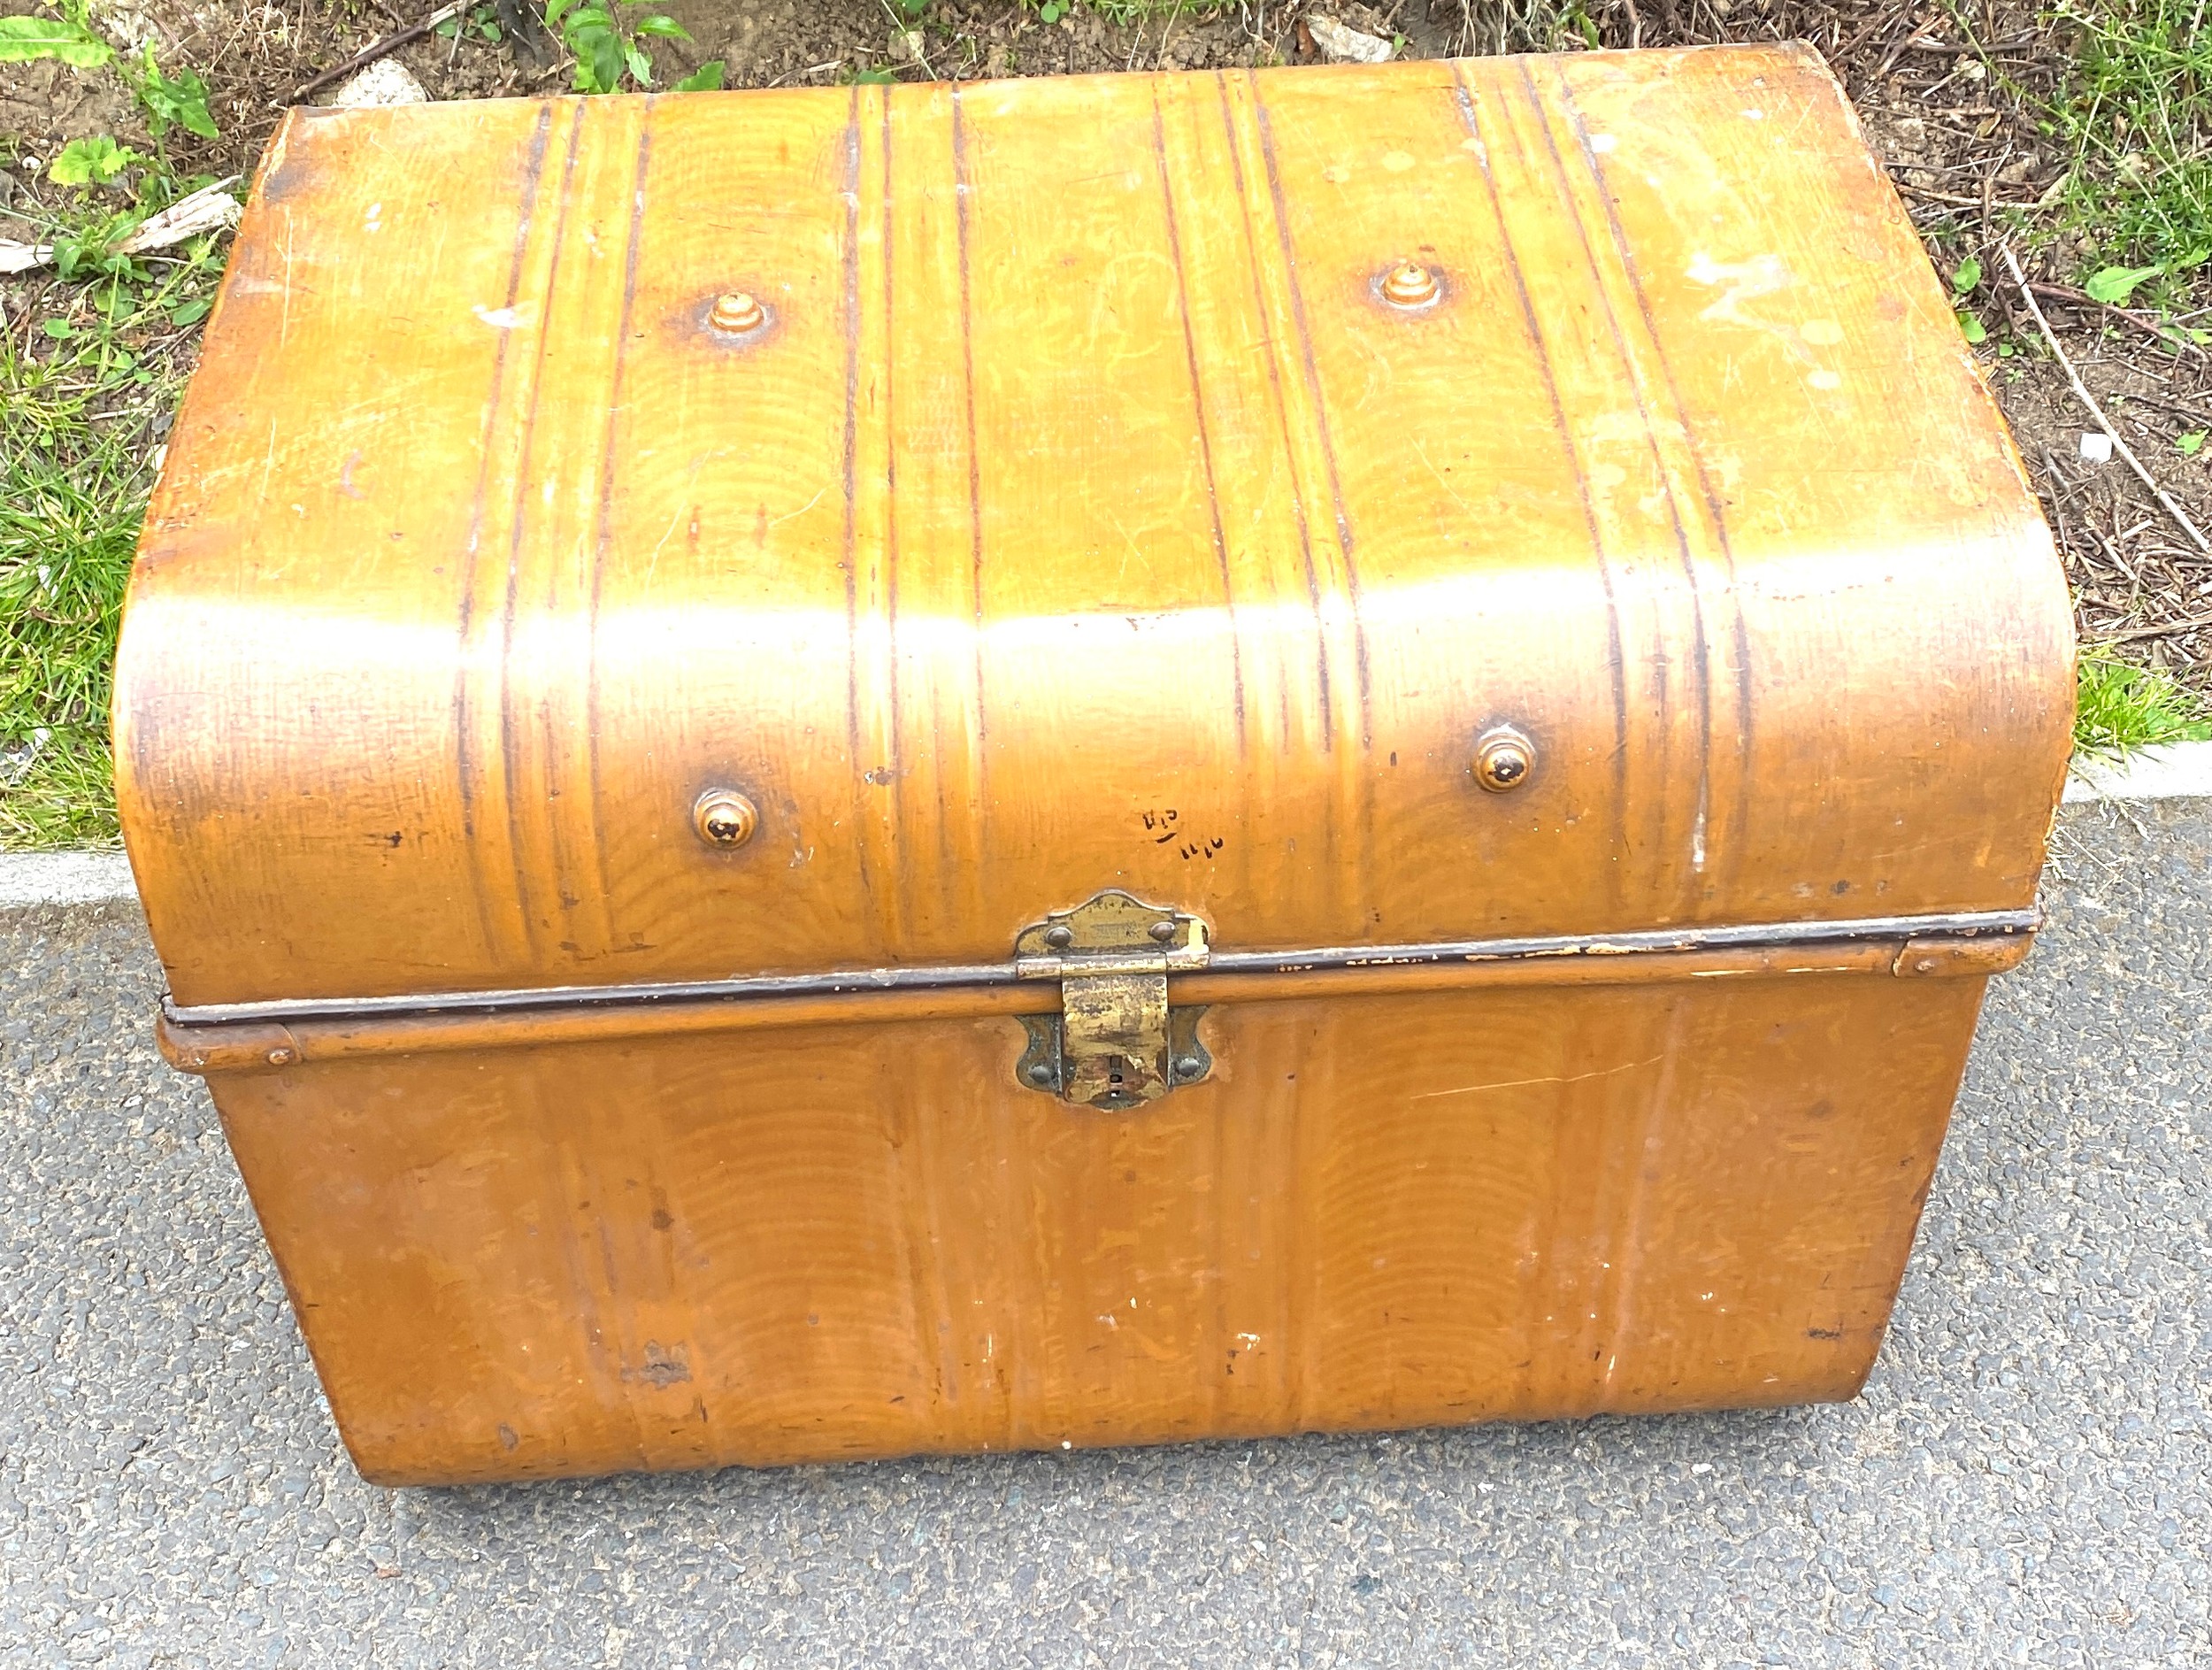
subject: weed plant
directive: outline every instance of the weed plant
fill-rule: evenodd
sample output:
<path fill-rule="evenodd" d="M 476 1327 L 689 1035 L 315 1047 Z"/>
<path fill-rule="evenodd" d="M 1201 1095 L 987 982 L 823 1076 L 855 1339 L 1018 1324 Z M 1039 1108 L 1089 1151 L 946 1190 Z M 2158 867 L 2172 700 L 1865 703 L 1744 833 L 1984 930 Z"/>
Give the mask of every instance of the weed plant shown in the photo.
<path fill-rule="evenodd" d="M 2078 664 L 2076 746 L 2082 752 L 2120 758 L 2139 748 L 2181 742 L 2212 740 L 2212 709 L 2193 691 L 2178 684 L 2165 669 L 2132 665 L 2116 658 L 2109 650 L 2093 646 L 2085 649 Z"/>

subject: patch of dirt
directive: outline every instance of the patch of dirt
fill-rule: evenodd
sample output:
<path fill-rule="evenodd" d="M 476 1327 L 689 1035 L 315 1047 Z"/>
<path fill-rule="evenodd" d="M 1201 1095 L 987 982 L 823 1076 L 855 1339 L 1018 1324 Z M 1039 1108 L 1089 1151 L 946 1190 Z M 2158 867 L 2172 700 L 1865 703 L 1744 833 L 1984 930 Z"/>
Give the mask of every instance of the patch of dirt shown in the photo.
<path fill-rule="evenodd" d="M 2212 558 L 2200 552 L 2121 458 L 2091 463 L 2082 456 L 2082 439 L 2097 428 L 2055 362 L 2016 358 L 1993 367 L 2001 402 L 2063 551 L 2084 636 L 2108 643 L 2202 689 L 2212 690 Z M 2041 299 L 2062 343 L 2120 437 L 2200 531 L 2212 535 L 2212 499 L 2204 453 L 2185 458 L 2177 445 L 2181 435 L 2212 433 L 2212 366 L 2200 349 L 2170 358 L 2161 350 L 2130 355 L 2129 331 L 2108 325 L 2109 311 L 2094 307 L 2074 310 Z"/>
<path fill-rule="evenodd" d="M 2051 358 L 2002 258 L 2010 210 L 2035 211 L 2059 187 L 2064 162 L 2040 129 L 2033 102 L 2054 89 L 2073 48 L 2063 20 L 2025 0 L 1981 0 L 1971 42 L 1939 0 L 1599 0 L 1588 9 L 1601 44 L 1616 47 L 1801 39 L 1822 50 L 1854 98 L 1869 135 L 1947 277 L 1971 259 L 1982 275 L 1962 299 L 1990 334 L 1979 352 L 2062 543 L 2085 630 L 2212 690 L 2212 563 L 2123 461 L 2085 462 L 2080 437 L 2096 426 Z M 1578 45 L 1544 30 L 1534 0 L 1242 0 L 1212 13 L 1118 27 L 1086 8 L 1049 25 L 1012 0 L 937 0 L 910 35 L 883 0 L 661 0 L 695 39 L 654 43 L 663 84 L 719 58 L 732 88 L 832 84 L 865 72 L 913 81 L 1310 62 L 1316 48 L 1301 19 L 1316 4 L 1364 32 L 1402 38 L 1406 57 Z M 172 150 L 186 172 L 246 173 L 299 86 L 422 15 L 421 0 L 296 0 L 291 11 L 261 0 L 126 0 L 101 13 L 111 32 L 156 40 L 165 65 L 189 64 L 207 78 L 223 137 L 211 142 L 173 134 Z M 2029 276 L 2062 346 L 2162 489 L 2199 527 L 2212 533 L 2212 447 L 2185 456 L 2178 439 L 2212 427 L 2212 361 L 2074 293 L 2073 251 L 2059 250 L 2031 266 Z M 46 158 L 64 139 L 104 131 L 144 149 L 130 100 L 110 76 L 83 76 L 46 65 L 12 67 L 0 96 L 0 156 Z M 394 53 L 436 99 L 565 92 L 565 61 L 533 62 L 513 44 L 514 8 L 537 0 L 500 0 L 511 23 L 509 42 L 424 37 Z M 0 192 L 51 199 L 36 170 L 17 166 Z M 35 10 L 34 0 L 0 0 L 0 12 Z"/>
<path fill-rule="evenodd" d="M 35 173 L 71 140 L 105 133 L 134 149 L 146 150 L 150 144 L 130 94 L 110 78 L 84 76 L 52 62 L 8 65 L 0 83 L 0 128 L 18 168 Z"/>

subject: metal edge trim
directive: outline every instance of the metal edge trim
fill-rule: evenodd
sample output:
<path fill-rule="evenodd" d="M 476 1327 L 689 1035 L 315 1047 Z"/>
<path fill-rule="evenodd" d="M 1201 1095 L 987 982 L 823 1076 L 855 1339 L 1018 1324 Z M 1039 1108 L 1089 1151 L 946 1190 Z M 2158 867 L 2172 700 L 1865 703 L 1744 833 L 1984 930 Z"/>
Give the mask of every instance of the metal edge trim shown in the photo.
<path fill-rule="evenodd" d="M 349 998 L 280 1000 L 179 1006 L 165 993 L 160 1013 L 173 1026 L 196 1027 L 246 1022 L 346 1021 L 520 1013 L 561 1010 L 1009 986 L 1021 980 L 1017 962 L 955 965 L 698 981 L 561 987 Z M 1807 922 L 1372 946 L 1327 947 L 1295 951 L 1213 953 L 1202 967 L 1208 974 L 1282 974 L 1323 970 L 1647 954 L 1905 938 L 1934 935 L 2032 934 L 2042 923 L 2039 908 L 2028 909 Z"/>

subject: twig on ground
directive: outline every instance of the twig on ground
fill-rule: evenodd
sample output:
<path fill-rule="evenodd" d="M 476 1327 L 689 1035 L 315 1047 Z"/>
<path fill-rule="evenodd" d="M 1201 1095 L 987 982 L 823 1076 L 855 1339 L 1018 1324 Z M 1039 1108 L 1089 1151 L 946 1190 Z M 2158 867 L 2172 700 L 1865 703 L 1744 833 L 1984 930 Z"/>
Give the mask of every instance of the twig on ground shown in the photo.
<path fill-rule="evenodd" d="M 2061 552 L 2072 550 L 2073 543 L 2065 510 L 2064 498 L 2070 483 L 2061 471 L 2051 450 L 2047 447 L 2042 450 L 2047 476 L 2051 485 L 2049 498 L 2056 522 Z"/>
<path fill-rule="evenodd" d="M 1827 55 L 1831 65 L 1840 65 L 1847 60 L 1875 35 L 1893 21 L 1895 14 L 1884 11 L 1878 12 L 1875 18 L 1863 27 L 1849 40 Z"/>
<path fill-rule="evenodd" d="M 2212 555 L 2212 543 L 2156 481 L 2125 443 L 2084 383 L 2073 364 L 2062 350 L 2042 312 L 2012 246 L 2008 242 L 1999 247 L 2024 300 L 2044 340 L 2065 373 L 2076 396 L 2163 509 L 2188 535 L 2200 550 Z"/>
<path fill-rule="evenodd" d="M 2177 621 L 2129 629 L 2101 635 L 2110 642 L 2130 641 L 2179 635 L 2212 626 L 2212 614 Z"/>
<path fill-rule="evenodd" d="M 135 255 L 172 246 L 201 234 L 235 224 L 242 208 L 227 189 L 238 181 L 234 175 L 197 190 L 147 219 L 111 247 L 115 254 Z M 54 245 L 0 241 L 0 274 L 18 273 L 52 262 L 56 252 Z"/>
<path fill-rule="evenodd" d="M 434 31 L 440 25 L 460 15 L 467 9 L 468 0 L 455 0 L 417 23 L 387 35 L 349 59 L 309 79 L 294 89 L 283 103 L 294 104 L 332 81 L 348 74 Z"/>
<path fill-rule="evenodd" d="M 1969 56 L 1988 58 L 2032 56 L 2035 50 L 2034 43 L 2026 40 L 1994 44 L 1985 49 L 1971 44 L 1954 44 L 1912 40 L 1905 43 L 1903 52 L 1936 56 Z"/>
<path fill-rule="evenodd" d="M 2207 358 L 2201 347 L 2173 333 L 2170 327 L 2134 311 L 2101 301 L 2078 289 L 2032 281 L 2030 288 L 2038 295 L 2075 306 L 2094 308 L 2106 312 L 2159 340 L 2163 345 Z"/>
<path fill-rule="evenodd" d="M 1896 181 L 1897 189 L 1905 195 L 1944 204 L 1977 210 L 1990 209 L 2031 212 L 2039 206 L 2033 204 L 1995 202 L 1985 204 L 1983 196 L 1945 193 L 1917 186 L 1903 181 Z"/>
<path fill-rule="evenodd" d="M 1887 76 L 1902 53 L 1907 42 L 1917 35 L 1925 23 L 1919 19 L 1909 17 L 1902 36 L 1892 42 L 1872 79 L 1879 81 Z M 1931 6 L 1924 8 L 1927 20 L 1932 20 L 1937 8 Z"/>

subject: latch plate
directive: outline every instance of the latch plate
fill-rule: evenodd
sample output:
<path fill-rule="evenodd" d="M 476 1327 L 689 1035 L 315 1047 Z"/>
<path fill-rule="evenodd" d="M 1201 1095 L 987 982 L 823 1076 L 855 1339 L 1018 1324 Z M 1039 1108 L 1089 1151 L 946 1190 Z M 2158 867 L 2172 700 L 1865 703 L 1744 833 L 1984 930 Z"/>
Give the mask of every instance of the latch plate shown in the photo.
<path fill-rule="evenodd" d="M 1016 940 L 1016 970 L 1022 979 L 1058 981 L 1063 988 L 1061 1013 L 1024 1018 L 1029 1042 L 1016 1068 L 1018 1081 L 1071 1103 L 1115 1112 L 1133 1108 L 1209 1075 L 1212 1059 L 1196 1036 L 1200 1007 L 1171 1010 L 1166 998 L 1169 974 L 1204 967 L 1210 955 L 1205 923 L 1186 912 L 1145 903 L 1117 889 L 1023 929 Z"/>

